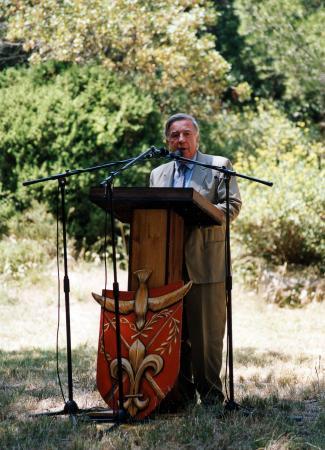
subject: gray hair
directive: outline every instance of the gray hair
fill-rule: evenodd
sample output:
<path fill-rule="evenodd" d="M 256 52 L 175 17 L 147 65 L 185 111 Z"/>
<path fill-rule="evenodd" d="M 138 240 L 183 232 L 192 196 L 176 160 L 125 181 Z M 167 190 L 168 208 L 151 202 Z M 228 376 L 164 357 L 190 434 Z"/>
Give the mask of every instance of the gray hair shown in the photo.
<path fill-rule="evenodd" d="M 168 135 L 169 130 L 172 124 L 173 123 L 177 121 L 183 120 L 187 120 L 191 121 L 197 131 L 198 135 L 199 133 L 199 126 L 197 120 L 191 115 L 183 113 L 178 113 L 169 117 L 165 124 L 165 137 L 169 136 Z"/>

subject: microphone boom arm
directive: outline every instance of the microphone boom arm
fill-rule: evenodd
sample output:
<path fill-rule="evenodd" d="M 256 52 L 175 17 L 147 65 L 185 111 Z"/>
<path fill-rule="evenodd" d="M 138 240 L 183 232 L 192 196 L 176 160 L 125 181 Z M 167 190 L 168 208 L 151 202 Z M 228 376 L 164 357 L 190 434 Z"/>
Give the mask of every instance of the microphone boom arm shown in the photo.
<path fill-rule="evenodd" d="M 143 159 L 150 158 L 154 157 L 154 152 L 157 151 L 156 147 L 152 146 L 150 148 L 136 157 L 131 159 L 132 160 L 128 160 L 126 164 L 118 169 L 110 173 L 110 175 L 103 180 L 100 184 L 101 185 L 105 185 L 113 180 L 114 177 L 123 171 L 127 169 Z"/>
<path fill-rule="evenodd" d="M 177 155 L 173 153 L 169 153 L 169 154 L 165 156 L 170 159 L 174 159 L 178 161 L 182 161 L 187 162 L 205 167 L 219 171 L 229 176 L 234 176 L 250 180 L 259 183 L 266 185 L 270 187 L 273 186 L 273 182 L 268 181 L 242 174 L 226 168 L 227 167 L 222 167 L 203 163 L 196 161 Z"/>

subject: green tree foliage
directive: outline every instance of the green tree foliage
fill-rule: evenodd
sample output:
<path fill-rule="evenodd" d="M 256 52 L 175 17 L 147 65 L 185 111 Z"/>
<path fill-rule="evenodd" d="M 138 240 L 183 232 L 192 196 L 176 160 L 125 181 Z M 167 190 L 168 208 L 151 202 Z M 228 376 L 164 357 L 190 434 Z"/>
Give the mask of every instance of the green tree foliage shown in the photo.
<path fill-rule="evenodd" d="M 106 162 L 129 158 L 136 155 L 145 149 L 149 142 L 159 144 L 160 132 L 160 121 L 151 98 L 126 83 L 122 83 L 104 68 L 96 66 L 78 67 L 74 65 L 48 63 L 25 69 L 10 69 L 0 74 L 0 171 L 4 201 L 6 192 L 16 193 L 14 197 L 16 210 L 26 208 L 33 197 L 47 201 L 53 212 L 56 207 L 56 190 L 53 182 L 26 188 L 21 185 L 24 180 L 37 178 L 63 172 L 67 169 L 83 168 Z M 102 215 L 95 206 L 90 204 L 88 198 L 89 188 L 107 175 L 106 171 L 100 173 L 86 174 L 68 179 L 68 190 L 70 230 L 80 244 L 83 238 L 88 244 L 96 240 L 103 234 Z M 145 184 L 148 167 L 142 166 L 136 170 L 126 172 L 115 182 L 128 185 Z"/>
<path fill-rule="evenodd" d="M 28 207 L 32 197 L 47 202 L 51 210 L 55 210 L 56 194 L 54 182 L 23 189 L 21 181 L 66 170 L 134 156 L 152 144 L 160 145 L 162 119 L 172 112 L 183 110 L 197 115 L 201 124 L 202 150 L 238 159 L 237 170 L 274 181 L 273 189 L 241 181 L 244 206 L 236 227 L 247 252 L 278 262 L 319 263 L 325 251 L 320 244 L 322 231 L 321 210 L 324 200 L 319 181 L 322 175 L 320 163 L 323 147 L 312 123 L 321 124 L 324 100 L 324 36 L 322 28 L 324 11 L 319 0 L 225 0 L 218 2 L 203 0 L 116 0 L 112 1 L 94 0 L 4 0 L 0 5 L 2 33 L 11 44 L 23 45 L 26 52 L 30 52 L 32 67 L 0 71 L 0 233 L 9 232 L 5 222 L 16 211 Z M 103 214 L 88 202 L 88 188 L 106 176 L 105 172 L 68 179 L 69 228 L 79 245 L 89 246 L 103 236 Z M 130 186 L 147 184 L 149 164 L 123 174 L 115 182 Z M 252 98 L 246 81 L 250 82 L 254 94 Z"/>
<path fill-rule="evenodd" d="M 293 105 L 287 104 L 288 111 L 297 113 L 297 102 L 300 108 L 300 114 L 313 114 L 315 121 L 320 121 L 324 113 L 325 95 L 324 83 L 325 39 L 324 29 L 325 15 L 325 10 L 321 1 L 289 0 L 267 0 L 262 2 L 258 0 L 235 0 L 235 10 L 240 20 L 239 33 L 244 39 L 246 44 L 242 51 L 241 58 L 246 58 L 254 63 L 255 70 L 263 84 L 273 96 L 282 97 L 288 101 L 293 101 Z M 284 88 L 284 92 L 281 92 L 281 84 Z"/>
<path fill-rule="evenodd" d="M 4 68 L 16 65 L 20 63 L 26 62 L 28 58 L 28 54 L 22 50 L 22 43 L 18 42 L 11 42 L 6 40 L 5 38 L 7 31 L 7 22 L 5 16 L 1 11 L 8 6 L 5 1 L 4 4 L 0 5 L 0 70 L 4 69 Z"/>
<path fill-rule="evenodd" d="M 218 21 L 208 30 L 216 36 L 216 48 L 220 53 L 231 65 L 231 75 L 234 79 L 248 82 L 250 86 L 254 86 L 255 95 L 256 94 L 255 90 L 258 84 L 258 80 L 253 61 L 246 57 L 244 57 L 245 45 L 245 38 L 239 34 L 240 19 L 235 8 L 235 0 L 223 0 L 219 2 L 213 2 L 218 15 Z"/>
<path fill-rule="evenodd" d="M 13 200 L 13 195 L 14 194 L 9 191 L 4 189 L 2 184 L 0 181 L 0 240 L 2 236 L 2 235 L 8 232 L 8 220 L 15 214 L 15 210 Z"/>
<path fill-rule="evenodd" d="M 56 254 L 56 232 L 57 228 L 53 216 L 46 211 L 45 205 L 32 201 L 31 207 L 26 209 L 22 215 L 16 214 L 9 218 L 7 216 L 6 227 L 7 225 L 6 235 L 0 241 L 0 272 L 5 282 L 14 279 L 24 279 L 28 273 L 37 279 L 37 274 L 43 268 L 46 263 L 55 258 Z M 0 215 L 2 210 L 0 206 Z"/>
<path fill-rule="evenodd" d="M 276 263 L 293 263 L 307 265 L 314 263 L 321 265 L 325 258 L 324 225 L 325 190 L 324 181 L 324 170 L 321 169 L 319 156 L 324 152 L 324 146 L 319 142 L 311 140 L 305 123 L 292 124 L 285 115 L 271 105 L 262 102 L 255 114 L 250 111 L 244 113 L 247 127 L 239 132 L 243 135 L 242 144 L 237 154 L 236 171 L 248 174 L 275 182 L 272 188 L 245 181 L 239 181 L 244 205 L 239 218 L 234 224 L 240 239 L 249 254 L 263 257 Z M 230 135 L 237 139 L 236 132 L 230 130 Z M 247 155 L 247 150 L 250 146 L 254 151 Z"/>
<path fill-rule="evenodd" d="M 211 119 L 208 123 L 203 126 L 207 128 L 204 138 L 206 139 L 205 148 L 209 151 L 213 149 L 212 153 L 224 155 L 235 160 L 239 153 L 245 157 L 255 156 L 261 142 L 266 142 L 272 149 L 278 141 L 278 135 L 283 136 L 284 132 L 291 140 L 292 135 L 299 136 L 302 128 L 304 130 L 302 143 L 311 152 L 315 152 L 315 156 L 321 166 L 322 151 L 323 147 L 321 144 L 314 146 L 315 142 L 321 143 L 320 134 L 316 133 L 312 121 L 300 121 L 294 122 L 289 118 L 280 102 L 276 103 L 269 100 L 264 100 L 257 97 L 254 100 L 254 107 L 249 104 L 244 105 L 240 110 L 223 108 L 215 119 Z M 286 150 L 290 153 L 290 145 Z M 281 153 L 279 150 L 279 158 Z"/>
<path fill-rule="evenodd" d="M 8 39 L 24 42 L 25 51 L 32 51 L 31 61 L 36 62 L 52 59 L 85 63 L 95 59 L 106 67 L 109 71 L 113 71 L 142 89 L 152 94 L 163 112 L 180 109 L 186 109 L 201 116 L 211 114 L 219 109 L 221 95 L 227 85 L 228 63 L 215 49 L 215 37 L 206 30 L 215 20 L 215 11 L 209 1 L 195 0 L 161 0 L 153 2 L 149 0 L 117 0 L 113 1 L 93 0 L 74 0 L 70 1 L 50 0 L 36 0 L 28 1 L 6 0 L 6 17 L 8 21 Z"/>

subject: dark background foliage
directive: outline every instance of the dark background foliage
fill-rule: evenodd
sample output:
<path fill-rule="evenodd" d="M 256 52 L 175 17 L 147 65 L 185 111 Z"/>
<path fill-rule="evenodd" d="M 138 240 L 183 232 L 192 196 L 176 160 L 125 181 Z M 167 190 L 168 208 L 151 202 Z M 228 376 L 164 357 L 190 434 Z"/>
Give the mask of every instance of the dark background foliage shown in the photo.
<path fill-rule="evenodd" d="M 30 65 L 27 58 L 39 49 L 24 46 L 24 40 L 6 38 L 12 18 L 6 9 L 0 20 L 0 230 L 3 237 L 11 234 L 10 220 L 23 214 L 30 208 L 33 200 L 44 203 L 48 211 L 55 213 L 57 205 L 57 184 L 53 181 L 26 188 L 22 186 L 22 181 L 136 156 L 152 145 L 163 145 L 162 126 L 167 115 L 177 111 L 168 108 L 174 105 L 202 105 L 202 114 L 197 110 L 201 127 L 201 149 L 206 152 L 227 156 L 245 173 L 276 180 L 273 191 L 255 189 L 246 182 L 240 182 L 244 206 L 236 233 L 248 253 L 279 263 L 319 264 L 324 256 L 322 208 L 324 204 L 322 166 L 324 123 L 324 92 L 321 88 L 323 51 L 321 28 L 324 11 L 319 1 L 288 0 L 260 2 L 256 0 L 224 0 L 205 7 L 216 10 L 217 20 L 209 20 L 197 35 L 202 38 L 206 32 L 215 39 L 215 49 L 221 57 L 214 55 L 221 67 L 225 60 L 231 67 L 221 70 L 216 95 L 220 96 L 220 111 L 207 114 L 210 105 L 217 103 L 204 93 L 211 92 L 211 80 L 204 78 L 207 85 L 196 86 L 189 96 L 177 73 L 171 73 L 167 79 L 161 72 L 156 83 L 166 83 L 166 90 L 147 88 L 143 77 L 121 49 L 121 71 L 107 66 L 92 56 L 81 64 L 76 61 L 41 61 Z M 87 250 L 103 238 L 104 214 L 89 201 L 89 189 L 108 175 L 107 169 L 97 172 L 68 178 L 67 192 L 68 230 L 77 250 Z M 115 179 L 115 186 L 146 186 L 151 167 L 163 161 L 149 161 L 125 172 Z M 174 52 L 166 67 L 173 69 L 173 58 L 179 63 L 189 52 L 188 43 L 181 42 L 179 55 Z M 40 36 L 61 51 L 60 42 L 53 42 L 45 25 L 40 27 Z M 133 26 L 146 36 L 146 23 L 139 24 L 139 16 L 135 13 Z M 157 5 L 158 14 L 175 12 L 174 6 L 170 1 L 167 9 Z M 186 21 L 191 7 L 177 12 Z M 171 94 L 168 87 L 168 80 L 178 86 Z M 93 31 L 103 38 L 95 20 Z M 155 42 L 164 36 L 155 33 Z M 168 42 L 164 41 L 161 48 L 168 49 Z M 160 55 L 155 46 L 155 59 Z M 172 39 L 180 39 L 176 31 Z M 76 21 L 76 11 L 70 20 Z M 24 16 L 19 18 L 24 27 Z M 49 9 L 55 3 L 49 0 Z M 107 57 L 112 50 L 106 48 Z M 264 245 L 267 237 L 270 245 Z M 193 46 L 197 44 L 193 35 Z"/>

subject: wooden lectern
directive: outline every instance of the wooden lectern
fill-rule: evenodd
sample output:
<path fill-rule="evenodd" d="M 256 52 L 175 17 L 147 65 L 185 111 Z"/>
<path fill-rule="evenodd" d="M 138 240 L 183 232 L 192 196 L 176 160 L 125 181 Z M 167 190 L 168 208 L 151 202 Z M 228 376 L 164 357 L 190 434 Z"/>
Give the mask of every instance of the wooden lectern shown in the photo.
<path fill-rule="evenodd" d="M 183 298 L 191 287 L 191 282 L 184 284 L 182 280 L 184 233 L 184 226 L 207 226 L 221 223 L 222 213 L 208 201 L 191 188 L 115 188 L 113 192 L 113 203 L 114 215 L 122 222 L 130 223 L 131 227 L 129 263 L 129 282 L 128 291 L 119 293 L 119 315 L 116 311 L 114 292 L 104 290 L 101 295 L 93 294 L 94 298 L 102 307 L 101 315 L 97 367 L 97 387 L 104 400 L 112 409 L 119 402 L 132 418 L 143 419 L 152 413 L 171 390 L 175 383 L 179 372 L 182 322 Z M 92 188 L 90 196 L 91 200 L 105 210 L 109 211 L 110 201 L 105 195 L 105 188 Z M 121 370 L 119 375 L 116 370 L 120 361 Z M 118 391 L 114 388 L 117 379 L 119 383 Z M 121 356 L 119 360 L 118 353 L 119 344 L 121 349 Z"/>
<path fill-rule="evenodd" d="M 149 288 L 162 286 L 182 280 L 183 249 L 184 239 L 184 225 L 208 226 L 221 224 L 223 215 L 217 208 L 192 188 L 114 188 L 113 194 L 114 210 L 114 216 L 124 223 L 130 223 L 129 276 L 128 290 L 135 290 L 139 284 L 134 274 L 135 270 L 146 269 L 153 271 L 148 283 Z M 105 189 L 101 187 L 95 187 L 91 189 L 90 200 L 105 210 L 109 209 L 108 201 L 105 197 Z"/>

